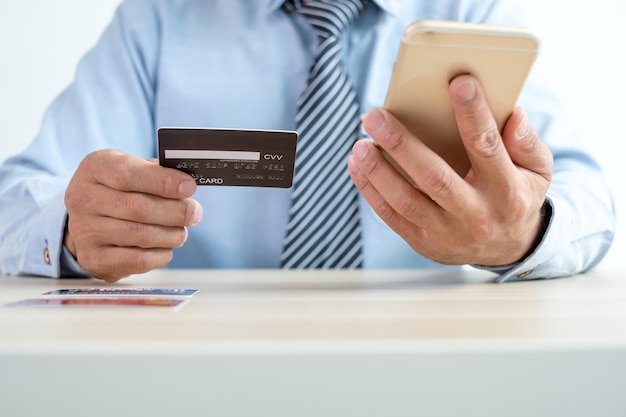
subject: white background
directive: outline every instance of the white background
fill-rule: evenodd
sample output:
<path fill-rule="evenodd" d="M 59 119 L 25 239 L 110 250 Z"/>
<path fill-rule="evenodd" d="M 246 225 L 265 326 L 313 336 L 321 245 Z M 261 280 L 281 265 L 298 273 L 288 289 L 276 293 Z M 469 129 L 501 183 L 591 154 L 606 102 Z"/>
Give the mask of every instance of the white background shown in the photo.
<path fill-rule="evenodd" d="M 569 0 L 522 0 L 526 8 L 526 13 L 543 36 L 542 56 L 548 66 L 548 75 L 554 87 L 562 96 L 572 116 L 572 123 L 592 142 L 608 176 L 616 198 L 618 217 L 618 230 L 614 246 L 603 262 L 603 266 L 617 266 L 626 246 L 625 229 L 622 219 L 626 202 L 626 187 L 619 183 L 624 181 L 624 159 L 622 155 L 626 136 L 622 127 L 626 116 L 624 100 L 626 96 L 625 32 L 623 22 L 626 11 L 626 4 L 619 0 L 596 0 L 592 2 L 577 2 Z M 76 63 L 86 50 L 93 45 L 104 27 L 109 21 L 119 0 L 1 0 L 0 5 L 0 156 L 0 161 L 22 150 L 38 130 L 42 115 L 49 102 L 71 81 Z"/>

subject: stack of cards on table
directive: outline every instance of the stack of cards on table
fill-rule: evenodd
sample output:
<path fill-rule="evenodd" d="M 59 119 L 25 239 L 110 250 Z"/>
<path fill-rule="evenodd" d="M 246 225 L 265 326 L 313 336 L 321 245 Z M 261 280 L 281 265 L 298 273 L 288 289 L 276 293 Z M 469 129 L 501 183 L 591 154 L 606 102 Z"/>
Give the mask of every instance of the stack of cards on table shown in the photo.
<path fill-rule="evenodd" d="M 99 307 L 108 308 L 131 307 L 139 307 L 181 309 L 198 290 L 193 289 L 175 288 L 104 288 L 91 288 L 59 289 L 43 293 L 40 298 L 27 299 L 8 304 L 9 307 Z"/>

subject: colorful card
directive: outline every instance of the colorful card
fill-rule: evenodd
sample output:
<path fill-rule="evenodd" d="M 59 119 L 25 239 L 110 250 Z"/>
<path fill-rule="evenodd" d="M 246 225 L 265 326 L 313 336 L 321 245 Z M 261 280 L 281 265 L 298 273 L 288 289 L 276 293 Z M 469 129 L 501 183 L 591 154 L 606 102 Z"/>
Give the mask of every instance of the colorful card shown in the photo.
<path fill-rule="evenodd" d="M 154 308 L 169 308 L 176 309 L 180 308 L 189 301 L 187 299 L 157 298 L 110 297 L 102 298 L 79 298 L 41 298 L 27 299 L 8 304 L 7 307 L 50 307 L 54 308 L 77 307 L 84 307 L 93 308 L 98 307 L 107 308 L 130 307 L 135 308 L 139 307 Z"/>
<path fill-rule="evenodd" d="M 105 287 L 99 288 L 96 287 L 92 288 L 58 289 L 41 294 L 43 298 L 64 297 L 115 297 L 144 297 L 142 296 L 153 297 L 186 298 L 193 296 L 199 291 L 195 289 L 175 288 L 129 288 Z"/>

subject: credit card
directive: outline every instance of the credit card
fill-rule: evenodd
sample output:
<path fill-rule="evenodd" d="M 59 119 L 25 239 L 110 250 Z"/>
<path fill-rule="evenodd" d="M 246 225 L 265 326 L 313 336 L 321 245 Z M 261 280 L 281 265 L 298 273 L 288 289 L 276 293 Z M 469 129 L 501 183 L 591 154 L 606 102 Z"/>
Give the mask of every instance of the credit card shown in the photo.
<path fill-rule="evenodd" d="M 39 298 L 27 299 L 7 304 L 6 307 L 45 307 L 49 308 L 78 307 L 87 307 L 91 308 L 98 307 L 104 308 L 137 307 L 162 308 L 181 309 L 188 301 L 188 299 L 172 298 L 145 298 L 123 297 L 108 297 L 104 298 Z"/>
<path fill-rule="evenodd" d="M 175 288 L 137 288 L 97 287 L 95 288 L 84 288 L 62 289 L 53 290 L 42 294 L 42 298 L 69 297 L 114 297 L 156 297 L 183 298 L 191 297 L 199 291 L 195 289 Z"/>
<path fill-rule="evenodd" d="M 296 147 L 298 135 L 293 131 L 251 130 L 182 128 L 160 128 L 158 132 L 159 162 L 161 166 L 177 169 L 190 174 L 198 185 L 229 186 L 246 186 L 287 188 L 292 187 Z"/>

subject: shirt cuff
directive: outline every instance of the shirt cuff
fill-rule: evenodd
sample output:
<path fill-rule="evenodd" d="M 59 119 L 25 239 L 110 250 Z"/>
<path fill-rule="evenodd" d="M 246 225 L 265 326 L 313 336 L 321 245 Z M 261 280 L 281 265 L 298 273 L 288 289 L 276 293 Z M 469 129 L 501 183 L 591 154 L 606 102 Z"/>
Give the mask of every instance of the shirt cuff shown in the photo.
<path fill-rule="evenodd" d="M 80 265 L 67 248 L 63 245 L 61 250 L 60 259 L 60 273 L 61 277 L 87 278 L 91 277 Z"/>
<path fill-rule="evenodd" d="M 478 269 L 490 271 L 498 274 L 497 282 L 503 282 L 516 281 L 558 277 L 566 275 L 558 268 L 553 268 L 554 262 L 550 262 L 555 258 L 555 248 L 561 248 L 569 240 L 563 238 L 569 236 L 567 232 L 567 227 L 571 222 L 572 215 L 565 205 L 558 205 L 553 198 L 547 197 L 544 204 L 545 213 L 544 218 L 545 225 L 544 234 L 536 248 L 524 259 L 518 262 L 502 266 L 492 267 L 477 265 L 471 265 Z"/>
<path fill-rule="evenodd" d="M 77 277 L 81 278 L 89 276 L 78 264 L 63 245 L 63 240 L 67 218 L 67 214 L 62 194 L 52 198 L 50 203 L 41 209 L 36 219 L 29 227 L 29 232 L 27 236 L 26 253 L 23 259 L 23 264 L 20 269 L 22 274 L 29 274 L 56 278 L 61 277 Z"/>

